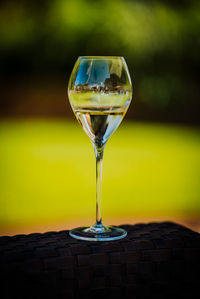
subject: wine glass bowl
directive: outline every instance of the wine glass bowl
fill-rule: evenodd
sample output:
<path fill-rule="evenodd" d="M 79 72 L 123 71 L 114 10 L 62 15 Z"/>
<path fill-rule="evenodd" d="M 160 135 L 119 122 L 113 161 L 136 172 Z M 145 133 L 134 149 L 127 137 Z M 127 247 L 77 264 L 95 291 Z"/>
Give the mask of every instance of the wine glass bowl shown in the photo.
<path fill-rule="evenodd" d="M 127 65 L 123 57 L 99 56 L 81 56 L 76 62 L 69 80 L 68 89 L 68 95 L 71 106 L 75 114 L 77 119 L 82 126 L 84 130 L 91 140 L 94 147 L 96 159 L 96 222 L 94 226 L 76 228 L 69 232 L 71 236 L 78 239 L 104 241 L 119 239 L 126 236 L 126 232 L 120 228 L 103 226 L 102 222 L 101 211 L 102 183 L 102 165 L 104 148 L 109 138 L 117 128 L 121 122 L 130 104 L 132 96 L 132 85 Z"/>

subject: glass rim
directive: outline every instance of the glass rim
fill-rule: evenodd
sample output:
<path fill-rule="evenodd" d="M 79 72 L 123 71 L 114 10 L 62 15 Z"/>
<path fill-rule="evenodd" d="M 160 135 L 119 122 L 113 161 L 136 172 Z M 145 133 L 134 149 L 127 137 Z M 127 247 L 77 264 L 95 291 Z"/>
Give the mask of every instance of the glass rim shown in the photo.
<path fill-rule="evenodd" d="M 78 59 L 83 59 L 81 58 L 86 59 L 124 59 L 124 57 L 122 56 L 79 56 Z"/>

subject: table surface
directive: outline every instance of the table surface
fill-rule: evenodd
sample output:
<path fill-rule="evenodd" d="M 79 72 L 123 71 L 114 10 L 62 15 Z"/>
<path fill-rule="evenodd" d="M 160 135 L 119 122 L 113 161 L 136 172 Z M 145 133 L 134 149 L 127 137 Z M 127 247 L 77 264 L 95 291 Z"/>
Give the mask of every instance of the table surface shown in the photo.
<path fill-rule="evenodd" d="M 26 235 L 6 236 L 0 237 L 0 257 L 1 281 L 4 285 L 3 292 L 5 298 L 13 298 L 13 292 L 27 298 L 38 298 L 42 297 L 55 298 L 85 298 L 106 296 L 120 298 L 146 298 L 153 296 L 157 298 L 167 298 L 174 295 L 178 296 L 189 295 L 198 288 L 199 280 L 200 252 L 200 234 L 178 224 L 170 222 L 127 225 L 119 226 L 127 230 L 128 234 L 126 238 L 111 242 L 95 242 L 81 241 L 71 238 L 68 230 L 56 232 L 36 233 Z M 8 281 L 12 288 L 5 287 Z"/>

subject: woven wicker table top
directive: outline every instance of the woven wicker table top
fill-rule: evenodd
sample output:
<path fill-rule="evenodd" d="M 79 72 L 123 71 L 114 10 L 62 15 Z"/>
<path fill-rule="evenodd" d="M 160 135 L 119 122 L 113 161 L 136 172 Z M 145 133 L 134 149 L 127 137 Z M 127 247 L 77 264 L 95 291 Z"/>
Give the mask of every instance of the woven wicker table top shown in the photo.
<path fill-rule="evenodd" d="M 169 222 L 155 223 L 119 226 L 127 230 L 128 236 L 124 239 L 112 242 L 93 242 L 79 241 L 70 237 L 68 231 L 38 233 L 27 235 L 21 235 L 0 237 L 0 264 L 1 282 L 3 282 L 3 298 L 13 298 L 13 292 L 27 298 L 101 298 L 152 298 L 167 298 L 174 295 L 182 297 L 186 294 L 190 294 L 198 288 L 199 280 L 200 252 L 200 234 L 175 223 Z M 10 288 L 6 287 L 8 281 Z"/>

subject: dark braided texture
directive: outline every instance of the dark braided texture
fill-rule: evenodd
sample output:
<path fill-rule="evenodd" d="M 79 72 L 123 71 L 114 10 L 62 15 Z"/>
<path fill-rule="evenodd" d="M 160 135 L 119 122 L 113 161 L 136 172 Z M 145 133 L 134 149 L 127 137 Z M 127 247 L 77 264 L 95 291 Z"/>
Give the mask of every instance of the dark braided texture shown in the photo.
<path fill-rule="evenodd" d="M 127 230 L 128 236 L 124 239 L 112 242 L 93 242 L 79 241 L 70 237 L 68 231 L 38 233 L 27 235 L 21 235 L 0 237 L 0 248 L 1 298 L 63 298 L 67 299 L 88 298 L 165 298 L 192 296 L 199 289 L 200 277 L 200 234 L 180 225 L 170 222 L 155 223 L 119 226 Z"/>

